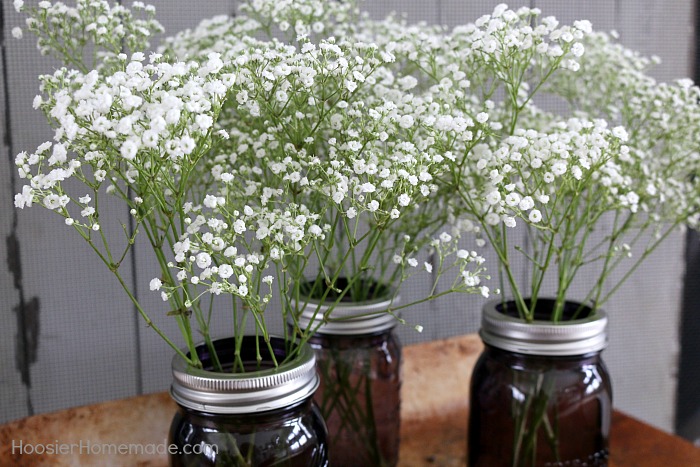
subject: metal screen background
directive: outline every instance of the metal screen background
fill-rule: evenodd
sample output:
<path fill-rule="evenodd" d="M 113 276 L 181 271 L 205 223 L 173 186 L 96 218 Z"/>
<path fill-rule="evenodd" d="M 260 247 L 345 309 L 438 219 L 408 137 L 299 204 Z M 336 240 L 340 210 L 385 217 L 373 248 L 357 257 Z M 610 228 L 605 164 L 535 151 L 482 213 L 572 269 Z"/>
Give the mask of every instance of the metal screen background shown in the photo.
<path fill-rule="evenodd" d="M 38 90 L 37 75 L 52 71 L 58 64 L 38 55 L 32 36 L 17 41 L 10 36 L 13 26 L 21 25 L 10 0 L 2 0 L 2 69 L 0 75 L 0 164 L 0 229 L 5 241 L 0 248 L 0 311 L 2 318 L 0 329 L 0 422 L 33 414 L 143 393 L 168 390 L 170 379 L 170 349 L 136 317 L 133 307 L 107 269 L 97 262 L 81 239 L 43 209 L 14 210 L 11 199 L 21 188 L 14 169 L 14 154 L 32 148 L 51 137 L 40 112 L 32 110 L 31 103 Z M 603 354 L 613 376 L 616 407 L 668 431 L 673 430 L 678 352 L 678 322 L 684 266 L 684 236 L 678 232 L 653 254 L 606 307 L 610 314 L 610 346 Z M 567 24 L 577 19 L 589 19 L 597 30 L 618 30 L 623 43 L 646 54 L 656 54 L 664 61 L 654 74 L 660 81 L 690 76 L 692 69 L 694 1 L 688 0 L 656 1 L 648 0 L 596 0 L 581 2 L 534 0 L 529 4 Z M 404 345 L 478 331 L 482 297 L 449 296 L 405 312 L 408 323 L 424 326 L 422 335 L 409 326 L 398 329 Z M 409 22 L 422 21 L 455 26 L 491 12 L 497 1 L 421 0 L 368 1 L 364 7 L 378 18 L 392 11 L 404 12 Z M 231 14 L 237 1 L 152 0 L 168 34 L 196 25 L 201 19 L 218 14 Z M 155 311 L 164 308 L 158 297 L 148 291 L 148 282 L 159 273 L 145 246 L 138 244 L 135 255 L 123 267 L 124 274 L 135 286 L 139 296 L 170 335 L 177 335 L 177 327 Z M 427 282 L 412 279 L 401 292 L 406 299 L 427 293 Z M 581 286 L 595 278 L 582 276 Z M 115 222 L 109 233 L 119 233 Z M 490 257 L 489 270 L 497 270 Z"/>

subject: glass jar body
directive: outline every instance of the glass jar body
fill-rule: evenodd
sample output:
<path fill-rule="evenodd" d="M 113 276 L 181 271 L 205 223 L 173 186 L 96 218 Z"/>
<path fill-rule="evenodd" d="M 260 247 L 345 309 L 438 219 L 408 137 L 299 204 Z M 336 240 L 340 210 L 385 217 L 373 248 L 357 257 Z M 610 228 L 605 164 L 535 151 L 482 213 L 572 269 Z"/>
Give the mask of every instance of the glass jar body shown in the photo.
<path fill-rule="evenodd" d="M 487 345 L 475 366 L 471 383 L 468 456 L 470 467 L 521 466 L 607 466 L 612 404 L 612 393 L 610 377 L 598 351 L 578 356 L 543 356 L 520 354 Z"/>
<path fill-rule="evenodd" d="M 294 406 L 255 414 L 214 414 L 195 411 L 181 406 L 174 418 L 170 429 L 169 442 L 177 451 L 176 455 L 170 455 L 170 465 L 174 467 L 227 466 L 245 467 L 270 465 L 296 467 L 327 466 L 326 432 L 321 415 L 312 399 L 308 399 Z"/>
<path fill-rule="evenodd" d="M 308 341 L 316 353 L 317 367 L 321 380 L 319 388 L 314 396 L 328 427 L 331 465 L 340 467 L 361 465 L 384 466 L 394 466 L 398 463 L 400 418 L 401 356 L 401 345 L 392 328 L 372 335 L 346 335 L 316 334 Z"/>

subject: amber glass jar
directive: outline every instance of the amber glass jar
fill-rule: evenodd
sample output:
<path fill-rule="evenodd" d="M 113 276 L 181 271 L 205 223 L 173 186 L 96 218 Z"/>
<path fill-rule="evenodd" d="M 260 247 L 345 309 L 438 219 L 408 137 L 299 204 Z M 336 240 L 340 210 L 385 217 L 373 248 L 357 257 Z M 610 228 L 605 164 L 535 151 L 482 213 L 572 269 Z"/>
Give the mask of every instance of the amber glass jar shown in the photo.
<path fill-rule="evenodd" d="M 335 306 L 330 315 L 333 319 L 319 327 L 309 342 L 316 354 L 318 371 L 321 381 L 315 397 L 328 427 L 330 460 L 333 467 L 356 466 L 394 466 L 398 463 L 400 419 L 401 345 L 394 331 L 397 321 L 395 317 L 385 312 L 392 303 L 389 299 L 358 303 L 341 303 Z M 300 327 L 308 325 L 315 312 L 324 313 L 328 307 L 308 302 L 299 320 Z"/>
<path fill-rule="evenodd" d="M 304 346 L 298 356 L 276 368 L 272 366 L 269 354 L 265 356 L 266 343 L 260 342 L 259 347 L 263 355 L 264 368 L 241 373 L 217 372 L 188 368 L 183 359 L 176 356 L 173 361 L 173 383 L 170 394 L 180 407 L 173 420 L 169 434 L 170 464 L 174 466 L 280 466 L 299 467 L 328 466 L 327 431 L 321 415 L 312 398 L 318 384 L 314 353 L 308 345 Z M 256 368 L 256 337 L 245 337 L 241 350 L 242 359 L 247 368 Z M 234 339 L 221 339 L 214 343 L 220 361 L 224 364 L 234 360 Z M 277 360 L 283 361 L 286 351 L 284 339 L 273 338 L 272 344 Z M 200 358 L 206 368 L 211 368 L 212 362 L 205 346 L 199 346 Z"/>
<path fill-rule="evenodd" d="M 488 302 L 484 310 L 481 333 L 485 348 L 475 366 L 471 382 L 468 452 L 469 467 L 526 466 L 607 466 L 612 404 L 612 393 L 610 377 L 600 354 L 607 342 L 606 333 L 607 317 L 601 310 L 588 317 L 555 324 L 544 321 L 526 323 L 515 316 L 502 313 L 500 302 Z M 571 302 L 564 314 L 572 314 L 579 306 Z"/>

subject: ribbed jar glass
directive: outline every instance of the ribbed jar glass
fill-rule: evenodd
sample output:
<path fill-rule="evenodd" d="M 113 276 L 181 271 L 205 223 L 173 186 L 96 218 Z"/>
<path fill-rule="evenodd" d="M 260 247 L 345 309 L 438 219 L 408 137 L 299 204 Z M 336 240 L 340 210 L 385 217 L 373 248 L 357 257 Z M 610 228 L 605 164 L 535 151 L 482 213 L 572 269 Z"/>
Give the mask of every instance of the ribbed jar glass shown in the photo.
<path fill-rule="evenodd" d="M 486 303 L 480 332 L 485 348 L 475 366 L 471 381 L 468 452 L 469 467 L 580 466 L 607 466 L 612 405 L 611 379 L 600 355 L 607 343 L 607 316 L 602 310 L 580 319 L 566 320 L 579 308 L 579 304 L 568 302 L 564 312 L 565 320 L 557 324 L 536 319 L 548 316 L 554 301 L 539 299 L 537 306 L 543 312 L 530 324 L 515 315 L 513 303 L 509 308 L 510 313 L 504 313 L 500 300 Z"/>
<path fill-rule="evenodd" d="M 213 343 L 224 372 L 214 372 L 212 357 L 204 344 L 196 347 L 205 370 L 189 368 L 183 359 L 177 356 L 173 360 L 173 381 L 171 395 L 179 407 L 171 426 L 169 437 L 171 466 L 230 466 L 245 467 L 273 465 L 295 467 L 328 466 L 327 429 L 313 397 L 319 383 L 315 368 L 314 351 L 306 344 L 295 358 L 275 368 L 265 342 L 253 336 L 246 336 L 241 347 L 241 358 L 248 371 L 241 373 L 225 372 L 231 369 L 235 353 L 235 342 L 233 338 L 217 340 Z M 283 339 L 274 337 L 271 342 L 272 348 L 278 362 L 282 362 L 287 354 L 287 345 Z M 260 366 L 256 364 L 257 347 L 264 358 Z"/>
<path fill-rule="evenodd" d="M 330 314 L 331 320 L 319 327 L 308 343 L 315 350 L 321 382 L 315 397 L 328 426 L 330 461 L 334 467 L 355 466 L 394 466 L 398 463 L 400 421 L 401 345 L 394 331 L 398 319 L 385 311 L 392 305 L 392 300 L 376 300 L 364 302 L 341 302 L 334 307 Z M 299 319 L 299 326 L 303 329 L 328 310 L 328 306 L 307 300 Z"/>

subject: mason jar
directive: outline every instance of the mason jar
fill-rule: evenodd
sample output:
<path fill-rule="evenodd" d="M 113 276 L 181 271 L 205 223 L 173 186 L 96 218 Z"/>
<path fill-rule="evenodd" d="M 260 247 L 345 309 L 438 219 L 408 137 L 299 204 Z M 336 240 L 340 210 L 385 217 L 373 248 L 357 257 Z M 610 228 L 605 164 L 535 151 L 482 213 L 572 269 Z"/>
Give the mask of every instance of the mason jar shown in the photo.
<path fill-rule="evenodd" d="M 546 321 L 554 304 L 553 300 L 539 299 L 537 305 L 538 311 L 534 322 L 528 323 L 518 317 L 512 302 L 506 311 L 499 300 L 488 302 L 484 308 L 480 334 L 485 347 L 473 370 L 471 383 L 468 446 L 468 459 L 470 467 L 528 466 L 607 466 L 612 405 L 611 379 L 600 354 L 607 344 L 607 315 L 599 309 L 594 313 L 587 307 L 581 318 L 569 319 L 580 307 L 578 303 L 566 302 L 563 321 L 557 324 Z"/>
<path fill-rule="evenodd" d="M 342 302 L 333 305 L 329 320 L 319 327 L 313 326 L 320 316 L 328 311 L 329 305 L 319 303 L 313 300 L 306 300 L 298 319 L 298 325 L 302 329 L 312 326 L 316 331 L 309 341 L 310 346 L 315 350 L 320 381 L 320 386 L 315 396 L 328 427 L 331 465 L 339 467 L 350 466 L 394 466 L 398 463 L 400 422 L 401 355 L 402 351 L 400 342 L 394 330 L 399 321 L 387 311 L 392 304 L 391 298 L 361 302 Z"/>
<path fill-rule="evenodd" d="M 295 357 L 275 368 L 266 344 L 261 337 L 246 336 L 241 347 L 241 359 L 248 372 L 230 372 L 235 356 L 235 342 L 233 338 L 215 340 L 214 344 L 218 357 L 224 368 L 223 372 L 213 371 L 213 360 L 206 346 L 198 345 L 197 351 L 205 369 L 190 368 L 183 359 L 176 355 L 172 362 L 173 376 L 171 395 L 180 408 L 172 421 L 169 436 L 170 466 L 263 466 L 270 465 L 295 467 L 328 466 L 327 430 L 324 421 L 312 397 L 320 382 L 315 369 L 314 351 L 305 344 Z M 284 361 L 289 344 L 277 337 L 271 339 L 271 346 L 278 362 Z M 264 360 L 258 365 L 256 347 L 260 349 Z"/>

